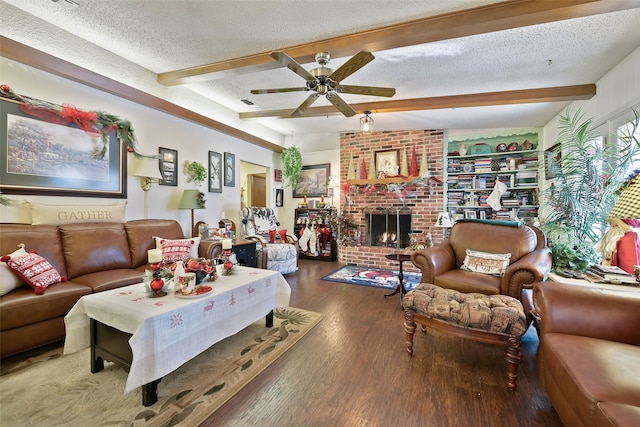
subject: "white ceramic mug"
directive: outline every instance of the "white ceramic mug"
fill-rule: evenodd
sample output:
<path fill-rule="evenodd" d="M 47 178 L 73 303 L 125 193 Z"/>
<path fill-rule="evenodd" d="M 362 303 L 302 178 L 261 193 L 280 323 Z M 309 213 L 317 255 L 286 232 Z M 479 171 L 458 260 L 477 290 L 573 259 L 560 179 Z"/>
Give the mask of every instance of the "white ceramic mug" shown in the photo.
<path fill-rule="evenodd" d="M 195 290 L 195 284 L 196 280 L 195 273 L 191 272 L 186 272 L 188 273 L 183 273 L 178 276 L 178 292 L 184 295 L 188 295 Z"/>

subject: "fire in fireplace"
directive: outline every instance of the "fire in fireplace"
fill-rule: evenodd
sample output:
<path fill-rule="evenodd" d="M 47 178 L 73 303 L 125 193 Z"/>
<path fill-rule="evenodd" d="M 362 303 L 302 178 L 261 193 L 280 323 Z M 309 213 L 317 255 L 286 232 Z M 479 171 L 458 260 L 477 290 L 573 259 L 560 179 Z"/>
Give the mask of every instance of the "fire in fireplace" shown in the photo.
<path fill-rule="evenodd" d="M 365 212 L 366 230 L 366 244 L 369 246 L 380 246 L 402 248 L 410 246 L 409 234 L 412 230 L 411 219 L 411 209 L 408 207 L 378 208 Z"/>

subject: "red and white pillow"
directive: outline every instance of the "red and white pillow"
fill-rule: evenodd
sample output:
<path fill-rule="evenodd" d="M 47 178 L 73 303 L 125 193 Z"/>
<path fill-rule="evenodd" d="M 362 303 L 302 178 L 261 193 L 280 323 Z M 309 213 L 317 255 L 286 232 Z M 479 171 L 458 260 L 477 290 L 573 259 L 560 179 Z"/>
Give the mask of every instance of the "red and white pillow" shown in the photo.
<path fill-rule="evenodd" d="M 197 237 L 189 239 L 166 239 L 159 237 L 155 237 L 156 241 L 156 248 L 162 250 L 163 263 L 168 264 L 184 260 L 190 258 L 198 258 L 198 250 L 200 242 L 200 237 Z"/>
<path fill-rule="evenodd" d="M 60 282 L 66 281 L 66 276 L 61 276 L 57 270 L 46 260 L 35 252 L 32 252 L 25 255 L 17 256 L 8 255 L 0 258 L 0 261 L 5 262 L 8 268 L 12 270 L 17 276 L 34 289 L 37 295 L 44 294 L 47 287 Z"/>
<path fill-rule="evenodd" d="M 0 296 L 4 295 L 17 288 L 25 285 L 24 281 L 19 278 L 7 265 L 5 262 L 0 262 Z M 29 253 L 21 246 L 19 249 L 8 255 L 8 256 L 13 258 L 23 256 Z"/>

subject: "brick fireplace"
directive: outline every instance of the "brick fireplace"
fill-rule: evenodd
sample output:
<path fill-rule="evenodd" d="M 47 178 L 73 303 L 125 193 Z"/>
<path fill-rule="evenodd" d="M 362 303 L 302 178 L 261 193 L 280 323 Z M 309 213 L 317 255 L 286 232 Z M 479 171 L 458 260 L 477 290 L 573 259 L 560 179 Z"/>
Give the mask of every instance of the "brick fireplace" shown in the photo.
<path fill-rule="evenodd" d="M 407 194 L 391 191 L 384 186 L 360 185 L 350 188 L 349 197 L 351 203 L 345 210 L 345 214 L 350 216 L 358 226 L 360 238 L 356 244 L 338 247 L 338 257 L 341 262 L 380 268 L 397 269 L 397 265 L 383 258 L 387 253 L 404 252 L 408 243 L 407 232 L 424 233 L 431 232 L 435 243 L 442 241 L 442 230 L 433 226 L 444 205 L 442 185 L 431 181 L 432 185 L 419 186 Z M 352 133 L 342 133 L 340 139 L 340 161 L 342 197 L 341 206 L 345 203 L 344 189 L 350 160 L 353 155 L 354 165 L 361 164 L 363 157 L 368 170 L 374 152 L 396 149 L 400 149 L 400 159 L 405 148 L 409 163 L 415 146 L 419 165 L 424 147 L 425 147 L 430 175 L 439 179 L 443 179 L 443 147 L 444 141 L 443 130 L 417 130 L 413 131 L 394 131 L 376 132 L 372 134 Z M 375 219 L 378 230 L 383 228 L 388 234 L 383 237 L 381 231 L 370 230 Z M 417 271 L 409 262 L 405 266 L 408 271 Z M 392 234 L 396 234 L 394 242 L 388 242 Z"/>

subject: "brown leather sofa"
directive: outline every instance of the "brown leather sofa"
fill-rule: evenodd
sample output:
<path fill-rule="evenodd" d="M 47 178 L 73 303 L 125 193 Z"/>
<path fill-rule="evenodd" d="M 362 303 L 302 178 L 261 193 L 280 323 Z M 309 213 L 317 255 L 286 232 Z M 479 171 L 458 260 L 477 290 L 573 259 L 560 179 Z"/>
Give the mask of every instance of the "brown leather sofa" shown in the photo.
<path fill-rule="evenodd" d="M 538 377 L 565 426 L 640 426 L 640 292 L 612 291 L 583 286 L 554 282 L 543 282 L 534 284 L 533 296 L 536 312 L 540 325 L 540 342 L 537 355 Z"/>
<path fill-rule="evenodd" d="M 513 222 L 482 220 L 460 220 L 451 228 L 449 238 L 435 246 L 417 251 L 412 254 L 412 261 L 422 272 L 421 282 L 433 284 L 443 288 L 450 289 L 465 293 L 481 293 L 489 295 L 507 295 L 522 301 L 527 317 L 533 307 L 529 291 L 523 295 L 523 289 L 531 286 L 536 282 L 546 280 L 552 264 L 551 250 L 546 246 L 546 239 L 541 230 L 519 223 Z M 467 249 L 497 254 L 511 254 L 508 267 L 502 277 L 462 270 Z"/>
<path fill-rule="evenodd" d="M 64 317 L 72 307 L 83 295 L 141 282 L 143 272 L 147 266 L 147 250 L 155 248 L 154 235 L 174 239 L 183 238 L 182 228 L 178 222 L 171 220 L 135 220 L 123 223 L 85 223 L 61 225 L 0 224 L 0 254 L 8 254 L 16 250 L 18 244 L 25 243 L 27 251 L 36 251 L 53 265 L 63 275 L 67 276 L 68 280 L 48 287 L 43 295 L 37 295 L 30 286 L 22 286 L 0 297 L 0 358 L 63 339 L 65 335 Z M 199 246 L 199 255 L 210 259 L 215 244 L 206 241 Z"/>

